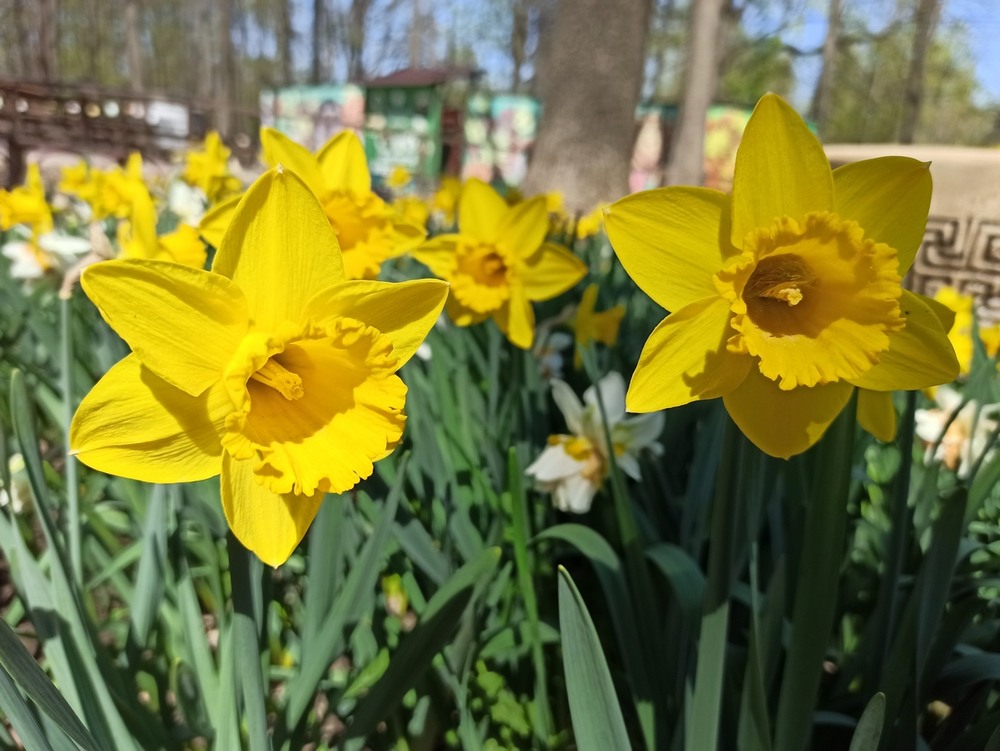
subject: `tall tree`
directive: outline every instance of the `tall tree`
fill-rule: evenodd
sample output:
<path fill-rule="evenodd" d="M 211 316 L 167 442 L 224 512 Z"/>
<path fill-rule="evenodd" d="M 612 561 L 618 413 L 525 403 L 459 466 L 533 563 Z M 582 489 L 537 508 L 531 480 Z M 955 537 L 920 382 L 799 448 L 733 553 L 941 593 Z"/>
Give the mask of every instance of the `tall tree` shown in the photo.
<path fill-rule="evenodd" d="M 276 34 L 280 85 L 289 85 L 293 83 L 294 75 L 292 53 L 294 38 L 294 30 L 292 20 L 291 0 L 278 0 L 277 5 Z"/>
<path fill-rule="evenodd" d="M 367 23 L 368 13 L 371 6 L 371 0 L 352 0 L 348 11 L 346 48 L 348 60 L 348 80 L 358 82 L 362 81 L 366 76 L 363 57 L 367 33 Z"/>
<path fill-rule="evenodd" d="M 642 81 L 645 36 L 650 6 L 650 0 L 621 0 L 612 4 L 604 0 L 559 0 L 546 56 L 539 64 L 545 66 L 539 82 L 544 114 L 525 184 L 526 192 L 562 191 L 567 209 L 572 212 L 586 211 L 600 201 L 618 198 L 627 192 L 629 163 L 635 124 L 635 111 Z"/>
<path fill-rule="evenodd" d="M 125 0 L 124 16 L 129 88 L 134 91 L 142 91 L 144 87 L 143 70 L 141 13 L 140 0 Z"/>
<path fill-rule="evenodd" d="M 317 84 L 323 82 L 326 76 L 323 67 L 324 50 L 325 46 L 326 11 L 325 0 L 313 0 L 312 46 L 311 50 L 310 83 Z"/>
<path fill-rule="evenodd" d="M 919 0 L 914 17 L 914 36 L 908 74 L 905 86 L 902 112 L 898 139 L 900 143 L 913 143 L 924 94 L 924 83 L 926 59 L 940 10 L 940 0 Z"/>
<path fill-rule="evenodd" d="M 817 125 L 820 135 L 826 136 L 826 124 L 828 111 L 830 106 L 838 53 L 838 43 L 840 38 L 841 28 L 842 4 L 841 0 L 828 0 L 827 26 L 822 49 L 821 71 L 816 84 L 809 111 L 810 117 Z"/>
<path fill-rule="evenodd" d="M 232 39 L 233 9 L 234 0 L 216 0 L 218 5 L 217 46 L 217 70 L 216 89 L 214 93 L 216 105 L 216 127 L 224 137 L 233 135 L 233 106 L 236 93 L 236 66 L 234 56 L 234 48 Z"/>
<path fill-rule="evenodd" d="M 681 184 L 700 185 L 704 178 L 704 140 L 706 115 L 715 93 L 718 80 L 718 43 L 723 5 L 723 0 L 700 0 L 693 4 L 683 91 L 678 123 L 671 148 L 671 155 L 667 173 L 667 182 L 676 185 Z"/>

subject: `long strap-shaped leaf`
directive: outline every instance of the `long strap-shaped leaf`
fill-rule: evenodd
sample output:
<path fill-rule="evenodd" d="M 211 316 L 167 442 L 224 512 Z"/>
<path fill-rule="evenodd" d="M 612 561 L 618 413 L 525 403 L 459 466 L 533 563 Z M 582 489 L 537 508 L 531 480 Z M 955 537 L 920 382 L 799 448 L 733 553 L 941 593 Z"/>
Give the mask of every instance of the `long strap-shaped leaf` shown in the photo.
<path fill-rule="evenodd" d="M 579 751 L 627 751 L 631 746 L 616 693 L 595 627 L 581 596 L 568 572 L 560 566 L 558 588 L 560 627 L 563 650 L 563 663 L 574 735 Z"/>

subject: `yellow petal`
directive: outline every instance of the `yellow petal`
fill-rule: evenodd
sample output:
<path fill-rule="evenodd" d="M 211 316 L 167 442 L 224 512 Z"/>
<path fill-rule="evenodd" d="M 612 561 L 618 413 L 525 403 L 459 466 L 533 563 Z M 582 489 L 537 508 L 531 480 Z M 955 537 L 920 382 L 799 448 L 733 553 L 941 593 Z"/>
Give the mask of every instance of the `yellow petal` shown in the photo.
<path fill-rule="evenodd" d="M 730 244 L 730 197 L 710 189 L 674 187 L 641 192 L 613 203 L 605 218 L 605 228 L 612 246 L 628 274 L 647 295 L 667 311 L 678 311 L 686 305 L 717 293 L 712 277 L 737 250 Z"/>
<path fill-rule="evenodd" d="M 460 236 L 456 234 L 438 235 L 412 252 L 413 257 L 429 268 L 432 273 L 441 279 L 450 279 L 456 270 L 457 252 L 456 245 L 459 240 Z"/>
<path fill-rule="evenodd" d="M 818 140 L 791 106 L 775 94 L 766 94 L 759 100 L 744 131 L 736 156 L 733 189 L 732 243 L 741 248 L 744 237 L 755 228 L 768 227 L 781 215 L 800 220 L 810 211 L 828 211 L 834 208 L 833 181 L 829 162 Z"/>
<path fill-rule="evenodd" d="M 392 342 L 394 356 L 403 364 L 414 354 L 438 318 L 448 295 L 448 284 L 437 280 L 416 280 L 397 283 L 374 281 L 349 281 L 338 284 L 319 293 L 307 304 L 307 315 L 320 320 L 330 317 L 349 317 L 363 322 L 378 330 Z"/>
<path fill-rule="evenodd" d="M 692 401 L 719 397 L 738 387 L 745 377 L 753 361 L 749 356 L 730 353 L 726 348 L 726 342 L 733 332 L 729 325 L 730 314 L 728 303 L 723 297 L 713 296 L 695 302 L 670 315 L 659 324 L 649 336 L 632 377 L 627 396 L 627 409 L 631 412 L 650 412 L 686 404 Z"/>
<path fill-rule="evenodd" d="M 876 438 L 884 442 L 891 442 L 896 437 L 896 415 L 891 392 L 881 392 L 864 389 L 859 389 L 857 418 L 861 427 Z"/>
<path fill-rule="evenodd" d="M 70 436 L 71 451 L 85 464 L 99 471 L 146 482 L 169 483 L 198 481 L 220 473 L 222 449 L 220 441 L 226 417 L 234 408 L 220 382 L 197 397 L 188 395 L 159 378 L 134 355 L 129 355 L 109 370 L 82 401 L 72 421 Z"/>
<path fill-rule="evenodd" d="M 203 215 L 198 228 L 203 240 L 214 248 L 218 249 L 225 234 L 231 222 L 237 206 L 242 198 L 242 194 L 228 198 L 216 204 Z"/>
<path fill-rule="evenodd" d="M 358 195 L 371 191 L 371 179 L 363 146 L 356 134 L 351 131 L 342 131 L 329 140 L 318 153 L 317 157 L 320 165 L 326 189 L 330 191 L 345 191 Z"/>
<path fill-rule="evenodd" d="M 925 298 L 904 289 L 900 301 L 900 310 L 906 321 L 904 329 L 889 334 L 889 348 L 879 356 L 879 362 L 852 382 L 859 387 L 881 391 L 920 389 L 953 381 L 959 375 L 959 362 L 938 317 L 927 303 Z"/>
<path fill-rule="evenodd" d="M 587 266 L 569 250 L 554 243 L 544 243 L 536 254 L 526 262 L 520 274 L 521 283 L 527 299 L 533 301 L 541 301 L 550 299 L 570 289 L 587 274 Z"/>
<path fill-rule="evenodd" d="M 497 324 L 512 344 L 522 349 L 530 349 L 533 343 L 534 331 L 534 314 L 530 303 L 521 290 L 513 289 L 509 300 L 493 316 Z"/>
<path fill-rule="evenodd" d="M 193 396 L 197 396 L 222 377 L 226 366 L 249 327 L 249 315 L 246 301 L 240 289 L 227 278 L 210 272 L 163 261 L 121 260 L 104 262 L 88 267 L 82 275 L 82 287 L 108 323 L 128 344 L 144 365 L 165 381 Z"/>
<path fill-rule="evenodd" d="M 787 391 L 781 390 L 776 382 L 762 375 L 757 368 L 751 368 L 741 385 L 723 397 L 725 406 L 733 420 L 750 441 L 767 454 L 780 458 L 786 458 L 803 452 L 816 443 L 849 400 L 852 392 L 852 385 L 843 381 L 812 387 L 802 387 Z"/>
<path fill-rule="evenodd" d="M 466 307 L 458 300 L 452 291 L 446 302 L 446 312 L 450 320 L 456 325 L 462 327 L 470 326 L 480 323 L 485 320 L 491 315 L 487 312 L 479 312 Z"/>
<path fill-rule="evenodd" d="M 304 147 L 273 128 L 264 127 L 260 133 L 263 160 L 271 167 L 282 166 L 298 175 L 319 199 L 324 198 L 327 192 L 324 177 L 317 158 Z"/>
<path fill-rule="evenodd" d="M 298 322 L 306 303 L 319 291 L 344 278 L 343 260 L 336 236 L 322 208 L 311 191 L 296 175 L 287 171 L 271 170 L 258 179 L 243 196 L 214 260 L 213 271 L 233 279 L 246 296 L 253 324 L 267 331 L 286 321 Z"/>
<path fill-rule="evenodd" d="M 956 311 L 939 301 L 922 295 L 918 295 L 919 300 L 927 305 L 938 319 L 942 328 L 946 333 L 950 333 L 956 321 Z"/>
<path fill-rule="evenodd" d="M 900 265 L 899 272 L 902 277 L 908 271 L 922 242 L 932 193 L 932 181 L 929 164 L 905 157 L 883 157 L 848 164 L 833 171 L 835 192 L 834 211 L 844 219 L 857 221 L 864 231 L 866 237 L 889 245 L 897 250 Z"/>
<path fill-rule="evenodd" d="M 221 493 L 224 512 L 231 529 L 240 542 L 259 557 L 265 564 L 276 567 L 285 562 L 305 535 L 324 498 L 323 492 L 308 496 L 274 493 L 257 483 L 253 473 L 253 460 L 235 460 L 227 454 L 222 469 Z"/>
<path fill-rule="evenodd" d="M 542 244 L 548 231 L 548 214 L 545 197 L 538 196 L 516 205 L 508 210 L 500 221 L 498 231 L 497 244 L 505 246 L 513 258 L 527 258 L 534 254 Z"/>
<path fill-rule="evenodd" d="M 489 185 L 479 179 L 470 179 L 464 184 L 459 202 L 459 229 L 461 234 L 471 236 L 483 242 L 493 242 L 497 240 L 502 220 L 509 209 L 502 197 Z"/>

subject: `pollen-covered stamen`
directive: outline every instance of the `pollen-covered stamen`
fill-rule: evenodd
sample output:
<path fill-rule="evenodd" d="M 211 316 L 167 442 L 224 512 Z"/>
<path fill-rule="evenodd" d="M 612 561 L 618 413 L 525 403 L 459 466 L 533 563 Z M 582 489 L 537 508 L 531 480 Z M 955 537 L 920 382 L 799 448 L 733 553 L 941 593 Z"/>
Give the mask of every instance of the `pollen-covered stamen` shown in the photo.
<path fill-rule="evenodd" d="M 258 370 L 251 375 L 251 379 L 255 380 L 277 391 L 289 401 L 297 400 L 305 396 L 301 377 L 285 368 L 272 357 Z"/>

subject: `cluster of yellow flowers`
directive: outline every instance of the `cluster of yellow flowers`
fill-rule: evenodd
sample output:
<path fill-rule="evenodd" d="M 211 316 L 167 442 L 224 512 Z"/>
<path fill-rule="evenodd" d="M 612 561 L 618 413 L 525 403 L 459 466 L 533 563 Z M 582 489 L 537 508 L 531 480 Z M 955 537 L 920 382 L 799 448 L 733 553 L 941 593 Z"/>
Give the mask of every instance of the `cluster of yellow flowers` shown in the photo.
<path fill-rule="evenodd" d="M 82 166 L 66 172 L 59 189 L 88 203 L 94 217 L 119 216 L 120 258 L 87 268 L 81 286 L 133 352 L 107 373 L 80 405 L 71 429 L 72 452 L 95 469 L 150 482 L 194 481 L 221 474 L 223 510 L 236 536 L 269 565 L 284 562 L 307 530 L 325 492 L 344 492 L 366 477 L 402 438 L 406 389 L 398 376 L 444 308 L 454 325 L 469 326 L 491 318 L 514 346 L 529 350 L 537 342 L 533 305 L 575 288 L 589 269 L 569 248 L 551 241 L 553 222 L 564 223 L 558 194 L 512 201 L 481 181 L 445 179 L 430 204 L 403 195 L 390 204 L 374 192 L 362 145 L 352 132 L 336 136 L 315 154 L 270 128 L 261 133 L 263 160 L 272 167 L 244 193 L 227 168 L 228 152 L 214 133 L 189 159 L 183 177 L 198 190 L 204 215 L 159 238 L 155 205 L 135 158 L 123 169 L 102 174 Z M 924 388 L 954 380 L 960 368 L 947 334 L 952 319 L 946 307 L 901 287 L 923 233 L 932 188 L 927 164 L 890 156 L 831 170 L 820 144 L 786 102 L 769 94 L 757 104 L 739 149 L 732 195 L 702 188 L 672 187 L 631 195 L 578 220 L 574 237 L 596 234 L 603 220 L 616 256 L 637 285 L 669 313 L 646 342 L 627 391 L 617 373 L 601 383 L 613 405 L 613 446 L 605 446 L 592 391 L 583 406 L 564 383 L 555 389 L 574 436 L 559 436 L 530 471 L 568 509 L 583 510 L 604 476 L 611 451 L 638 477 L 632 452 L 655 445 L 660 421 L 626 419 L 624 411 L 647 413 L 719 396 L 740 429 L 767 454 L 787 458 L 813 445 L 858 389 L 860 423 L 885 440 L 896 432 L 891 390 Z M 595 312 L 597 286 L 585 290 L 572 324 L 579 343 L 614 343 L 624 308 Z M 0 222 L 52 223 L 39 178 L 34 173 L 25 188 L 0 195 Z M 390 283 L 376 280 L 386 262 L 408 252 L 440 279 Z M 217 249 L 210 271 L 204 270 L 206 242 Z M 398 170 L 392 184 L 405 187 L 410 176 Z M 447 231 L 426 239 L 428 221 Z"/>

